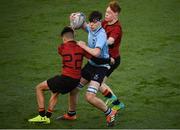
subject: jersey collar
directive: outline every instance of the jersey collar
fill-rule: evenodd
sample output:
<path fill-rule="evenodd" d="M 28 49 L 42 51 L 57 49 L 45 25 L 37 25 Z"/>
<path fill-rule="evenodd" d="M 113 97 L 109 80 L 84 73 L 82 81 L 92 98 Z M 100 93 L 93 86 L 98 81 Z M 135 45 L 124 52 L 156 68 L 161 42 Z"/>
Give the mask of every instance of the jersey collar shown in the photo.
<path fill-rule="evenodd" d="M 92 31 L 93 34 L 97 34 L 102 28 L 102 26 L 101 26 L 96 29 L 97 30 Z"/>

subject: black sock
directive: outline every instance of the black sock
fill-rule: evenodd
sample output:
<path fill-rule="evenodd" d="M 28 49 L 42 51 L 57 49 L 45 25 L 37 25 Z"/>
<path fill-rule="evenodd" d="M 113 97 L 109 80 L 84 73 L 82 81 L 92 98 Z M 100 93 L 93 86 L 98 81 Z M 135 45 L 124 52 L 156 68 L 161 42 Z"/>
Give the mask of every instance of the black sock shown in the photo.
<path fill-rule="evenodd" d="M 111 104 L 115 105 L 119 105 L 120 103 L 120 101 L 118 99 L 116 100 Z"/>
<path fill-rule="evenodd" d="M 102 93 L 105 97 L 110 98 L 112 97 L 112 93 L 107 89 Z"/>
<path fill-rule="evenodd" d="M 110 92 L 109 91 L 105 97 L 110 98 L 112 97 L 112 93 Z"/>
<path fill-rule="evenodd" d="M 43 117 L 45 116 L 45 110 L 41 111 L 39 111 L 39 115 Z"/>
<path fill-rule="evenodd" d="M 46 117 L 49 118 L 51 117 L 53 110 L 49 109 L 48 110 L 46 113 Z"/>
<path fill-rule="evenodd" d="M 53 112 L 46 112 L 46 117 L 49 118 L 51 117 L 52 113 Z"/>
<path fill-rule="evenodd" d="M 69 116 L 73 116 L 76 115 L 76 111 L 69 111 L 68 114 Z"/>

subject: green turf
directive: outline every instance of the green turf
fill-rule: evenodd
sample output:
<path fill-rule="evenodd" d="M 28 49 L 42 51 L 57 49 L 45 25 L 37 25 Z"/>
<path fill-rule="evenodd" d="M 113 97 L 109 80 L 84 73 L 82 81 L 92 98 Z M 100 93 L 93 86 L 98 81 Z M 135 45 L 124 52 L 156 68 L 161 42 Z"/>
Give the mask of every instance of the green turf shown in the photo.
<path fill-rule="evenodd" d="M 59 101 L 52 117 L 52 124 L 48 125 L 42 125 L 30 124 L 26 121 L 37 114 L 37 107 L 35 93 L 35 85 L 42 81 L 59 73 L 60 71 L 61 62 L 57 53 L 57 46 L 62 41 L 58 39 L 58 35 L 64 25 L 69 25 L 68 17 L 71 12 L 82 11 L 87 15 L 91 11 L 97 9 L 104 13 L 108 0 L 80 0 L 76 1 L 68 0 L 1 0 L 0 3 L 0 92 L 0 128 L 83 128 L 106 128 L 105 121 L 103 113 L 94 108 L 84 100 L 85 89 L 81 92 L 79 104 L 77 110 L 79 116 L 78 120 L 73 122 L 63 121 L 58 122 L 53 119 L 67 110 L 67 95 L 59 97 Z M 180 66 L 180 28 L 180 0 L 119 0 L 122 7 L 122 12 L 120 16 L 124 33 L 122 43 L 122 64 L 112 75 L 108 82 L 114 91 L 126 105 L 126 109 L 120 113 L 117 118 L 117 122 L 115 128 L 180 128 L 180 70 L 178 66 Z M 87 40 L 87 35 L 80 30 L 77 34 L 77 40 Z M 50 95 L 46 91 L 46 100 Z"/>

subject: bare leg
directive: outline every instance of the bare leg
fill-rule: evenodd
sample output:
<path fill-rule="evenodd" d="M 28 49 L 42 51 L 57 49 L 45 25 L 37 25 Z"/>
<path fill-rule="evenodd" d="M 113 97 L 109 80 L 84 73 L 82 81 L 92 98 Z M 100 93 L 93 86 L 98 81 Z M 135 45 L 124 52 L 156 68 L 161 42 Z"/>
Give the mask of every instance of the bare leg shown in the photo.
<path fill-rule="evenodd" d="M 76 106 L 78 102 L 78 98 L 80 90 L 80 89 L 76 87 L 76 88 L 71 91 L 69 95 L 69 111 L 76 111 Z M 89 81 L 85 80 L 87 79 L 81 78 L 80 82 L 83 86 L 87 84 Z"/>
<path fill-rule="evenodd" d="M 108 107 L 106 105 L 100 98 L 96 97 L 96 94 L 91 92 L 87 92 L 86 95 L 86 100 L 91 104 L 97 108 L 104 112 L 106 111 Z M 100 84 L 99 83 L 95 81 L 91 81 L 89 85 L 90 86 L 96 89 L 97 91 L 98 89 Z"/>
<path fill-rule="evenodd" d="M 101 85 L 99 89 L 101 93 L 104 93 L 107 88 L 114 96 L 114 94 L 110 87 L 106 84 L 105 83 L 107 79 L 107 77 L 105 77 L 102 84 Z"/>
<path fill-rule="evenodd" d="M 52 93 L 50 100 L 49 99 L 49 104 L 48 109 L 53 110 L 54 110 L 54 108 L 57 103 L 59 93 Z"/>
<path fill-rule="evenodd" d="M 49 88 L 47 82 L 48 81 L 45 81 L 41 83 L 36 86 L 36 92 L 38 107 L 41 108 L 45 108 L 44 101 L 44 92 L 45 90 L 49 90 Z"/>
<path fill-rule="evenodd" d="M 68 110 L 71 111 L 76 111 L 76 106 L 78 102 L 79 92 L 80 90 L 77 88 L 76 88 L 72 90 L 69 95 L 69 106 Z"/>

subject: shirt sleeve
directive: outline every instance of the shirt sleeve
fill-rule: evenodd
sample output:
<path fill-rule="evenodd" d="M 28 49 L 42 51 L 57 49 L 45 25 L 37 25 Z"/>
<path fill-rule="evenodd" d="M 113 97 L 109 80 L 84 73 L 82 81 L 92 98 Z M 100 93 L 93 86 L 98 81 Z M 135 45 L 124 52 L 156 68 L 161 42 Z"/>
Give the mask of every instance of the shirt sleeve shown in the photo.
<path fill-rule="evenodd" d="M 105 33 L 102 33 L 98 35 L 95 48 L 100 48 L 101 50 L 106 43 L 107 45 L 106 41 L 107 43 L 107 37 Z"/>
<path fill-rule="evenodd" d="M 112 32 L 110 33 L 109 37 L 111 37 L 115 39 L 115 40 L 119 37 L 121 36 L 121 29 L 119 27 L 115 27 L 117 28 L 114 28 Z"/>

